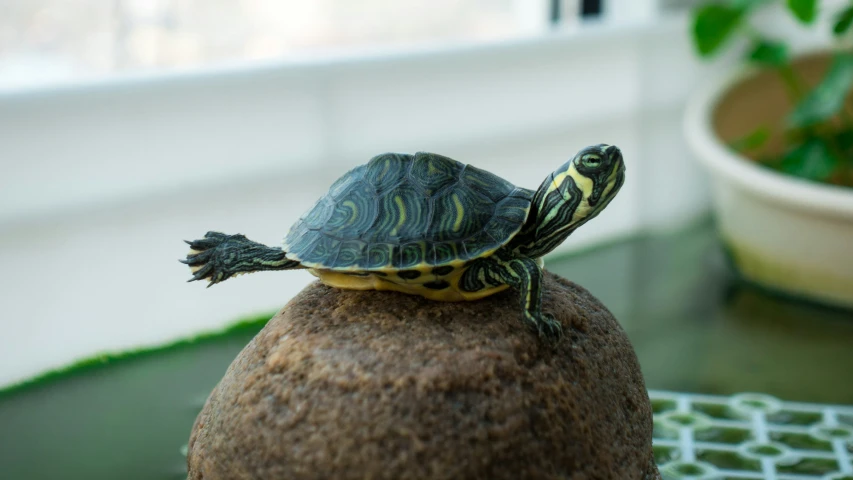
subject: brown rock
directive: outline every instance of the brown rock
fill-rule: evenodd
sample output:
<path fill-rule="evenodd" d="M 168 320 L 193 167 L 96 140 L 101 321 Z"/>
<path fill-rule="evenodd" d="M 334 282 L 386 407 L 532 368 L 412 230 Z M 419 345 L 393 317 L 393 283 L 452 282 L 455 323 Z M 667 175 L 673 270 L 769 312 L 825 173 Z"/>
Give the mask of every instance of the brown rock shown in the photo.
<path fill-rule="evenodd" d="M 626 335 L 606 308 L 583 288 L 549 273 L 544 288 L 544 307 L 562 322 L 568 338 L 553 348 L 541 342 L 520 324 L 517 294 L 508 291 L 477 302 L 443 303 L 398 293 L 343 291 L 315 283 L 299 294 L 250 342 L 228 369 L 197 418 L 189 443 L 189 480 L 246 479 L 660 479 L 652 458 L 652 413 L 638 362 Z"/>

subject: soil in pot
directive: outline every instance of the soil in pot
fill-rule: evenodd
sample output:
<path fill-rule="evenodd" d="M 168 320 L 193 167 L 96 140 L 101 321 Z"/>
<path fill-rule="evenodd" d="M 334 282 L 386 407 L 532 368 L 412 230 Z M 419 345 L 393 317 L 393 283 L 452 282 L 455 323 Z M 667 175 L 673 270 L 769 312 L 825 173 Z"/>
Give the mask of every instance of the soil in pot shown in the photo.
<path fill-rule="evenodd" d="M 740 141 L 760 129 L 765 130 L 770 136 L 758 145 L 741 145 L 738 149 L 742 155 L 779 172 L 798 177 L 844 186 L 853 187 L 853 152 L 847 140 L 832 143 L 842 162 L 826 179 L 813 168 L 806 166 L 799 168 L 786 165 L 783 159 L 786 153 L 796 148 L 797 143 L 790 139 L 791 132 L 786 129 L 786 120 L 795 106 L 790 89 L 776 70 L 766 69 L 744 79 L 730 87 L 717 103 L 713 116 L 713 128 L 718 137 L 725 143 L 731 145 Z M 830 67 L 831 57 L 827 51 L 805 55 L 794 61 L 792 66 L 802 94 L 807 94 L 821 81 Z M 841 117 L 837 117 L 826 125 L 818 125 L 814 127 L 827 131 L 832 130 L 838 133 L 843 131 Z M 853 95 L 848 94 L 846 108 L 847 113 L 853 111 Z M 853 124 L 853 115 L 848 114 L 848 124 Z M 852 127 L 848 126 L 846 131 L 853 135 Z"/>

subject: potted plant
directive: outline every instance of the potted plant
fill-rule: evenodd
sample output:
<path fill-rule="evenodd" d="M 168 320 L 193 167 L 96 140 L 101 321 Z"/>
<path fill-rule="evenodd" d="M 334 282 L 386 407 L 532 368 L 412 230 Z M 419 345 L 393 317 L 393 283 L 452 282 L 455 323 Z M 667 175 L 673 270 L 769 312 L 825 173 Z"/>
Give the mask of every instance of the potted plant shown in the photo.
<path fill-rule="evenodd" d="M 784 9 L 804 28 L 814 23 L 830 29 L 835 40 L 819 51 L 793 56 L 787 41 L 764 33 L 754 27 L 755 14 L 766 7 L 779 8 L 783 0 L 729 0 L 704 3 L 693 11 L 692 38 L 700 57 L 709 58 L 723 49 L 746 44 L 741 68 L 731 70 L 695 93 L 689 102 L 685 117 L 685 132 L 690 149 L 711 173 L 715 211 L 719 232 L 738 272 L 746 280 L 777 292 L 830 305 L 853 307 L 853 111 L 850 93 L 853 82 L 853 27 L 853 1 L 829 15 L 819 14 L 818 0 L 784 0 Z"/>

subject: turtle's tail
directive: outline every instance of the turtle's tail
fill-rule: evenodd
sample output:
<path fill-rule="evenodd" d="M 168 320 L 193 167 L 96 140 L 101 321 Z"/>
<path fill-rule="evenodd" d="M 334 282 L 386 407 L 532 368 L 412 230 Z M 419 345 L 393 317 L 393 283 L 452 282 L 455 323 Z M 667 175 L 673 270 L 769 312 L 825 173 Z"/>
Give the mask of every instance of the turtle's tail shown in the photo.
<path fill-rule="evenodd" d="M 192 248 L 186 258 L 179 261 L 190 266 L 193 276 L 189 281 L 195 281 L 205 279 L 209 280 L 208 287 L 214 284 L 219 283 L 235 275 L 266 270 L 281 270 L 302 268 L 299 262 L 287 259 L 286 254 L 281 248 L 270 247 L 250 240 L 241 234 L 229 235 L 218 232 L 208 232 L 202 239 L 186 242 Z"/>

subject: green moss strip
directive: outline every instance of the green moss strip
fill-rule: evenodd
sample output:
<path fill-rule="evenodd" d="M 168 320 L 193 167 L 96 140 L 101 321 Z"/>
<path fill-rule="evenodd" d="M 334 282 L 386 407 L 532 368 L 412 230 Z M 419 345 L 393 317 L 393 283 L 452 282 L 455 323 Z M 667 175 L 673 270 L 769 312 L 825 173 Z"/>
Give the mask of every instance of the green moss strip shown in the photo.
<path fill-rule="evenodd" d="M 257 332 L 268 322 L 275 313 L 273 312 L 246 317 L 222 329 L 206 332 L 187 338 L 181 339 L 162 345 L 120 352 L 107 352 L 83 359 L 61 368 L 45 372 L 32 378 L 0 388 L 0 396 L 4 396 L 37 386 L 56 379 L 73 375 L 114 364 L 176 349 L 185 347 L 204 342 L 218 340 L 224 337 L 236 334 Z"/>

